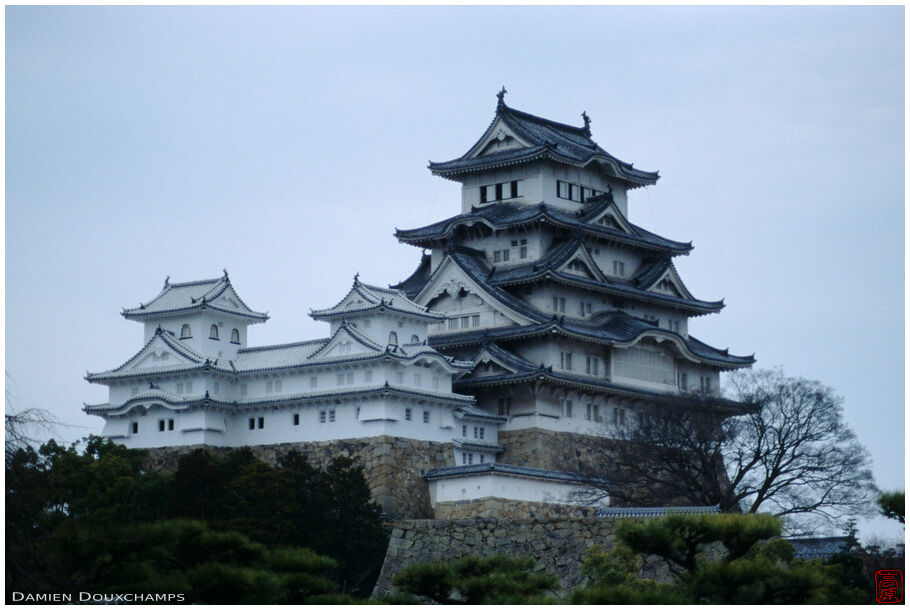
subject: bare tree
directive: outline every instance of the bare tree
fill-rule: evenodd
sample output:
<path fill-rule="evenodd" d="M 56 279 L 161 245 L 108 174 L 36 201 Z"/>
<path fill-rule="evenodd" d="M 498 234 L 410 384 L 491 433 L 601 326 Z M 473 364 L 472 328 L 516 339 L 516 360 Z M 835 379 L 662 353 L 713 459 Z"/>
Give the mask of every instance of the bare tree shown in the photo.
<path fill-rule="evenodd" d="M 39 445 L 53 435 L 57 426 L 62 425 L 60 421 L 49 411 L 37 408 L 31 408 L 15 411 L 12 406 L 12 401 L 8 386 L 11 376 L 6 372 L 7 386 L 5 393 L 5 457 L 7 466 L 17 449 L 32 445 Z"/>
<path fill-rule="evenodd" d="M 606 482 L 590 495 L 609 495 L 613 503 L 647 505 L 718 505 L 724 511 L 769 512 L 783 517 L 810 516 L 834 523 L 843 516 L 865 514 L 873 510 L 877 492 L 871 472 L 868 453 L 842 419 L 842 400 L 830 389 L 814 381 L 786 377 L 779 371 L 741 371 L 731 375 L 732 400 L 706 395 L 692 395 L 638 409 L 627 425 L 609 428 L 608 438 L 587 440 L 585 474 L 599 474 Z"/>

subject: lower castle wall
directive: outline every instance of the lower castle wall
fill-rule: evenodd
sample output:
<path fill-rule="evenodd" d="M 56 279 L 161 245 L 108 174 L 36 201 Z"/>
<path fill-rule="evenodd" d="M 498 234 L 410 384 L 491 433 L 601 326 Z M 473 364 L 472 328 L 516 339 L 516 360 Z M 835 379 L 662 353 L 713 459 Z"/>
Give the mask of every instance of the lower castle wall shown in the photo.
<path fill-rule="evenodd" d="M 488 557 L 500 554 L 535 558 L 537 571 L 556 575 L 559 579 L 560 595 L 585 583 L 582 569 L 586 550 L 597 544 L 605 551 L 612 549 L 615 543 L 614 528 L 616 519 L 594 518 L 572 518 L 564 515 L 535 518 L 487 518 L 418 520 L 400 521 L 394 524 L 387 555 L 373 594 L 379 596 L 392 592 L 392 577 L 409 565 L 426 562 L 447 562 L 468 556 Z M 643 574 L 658 580 L 666 580 L 669 574 L 665 564 L 650 558 L 644 565 Z"/>
<path fill-rule="evenodd" d="M 248 447 L 256 457 L 274 465 L 278 457 L 294 449 L 305 455 L 312 465 L 323 469 L 336 457 L 348 457 L 358 466 L 362 467 L 374 500 L 380 504 L 390 520 L 424 518 L 432 517 L 428 487 L 422 476 L 425 471 L 450 465 L 455 462 L 452 444 L 385 436 L 368 438 L 252 446 Z M 216 454 L 223 454 L 227 449 L 199 445 L 148 449 L 147 467 L 172 472 L 176 470 L 180 457 L 200 448 Z"/>
<path fill-rule="evenodd" d="M 593 465 L 604 462 L 603 447 L 606 440 L 601 437 L 596 437 L 574 433 L 553 431 L 539 428 L 526 428 L 526 429 L 499 431 L 498 441 L 506 450 L 497 456 L 497 461 L 522 466 L 572 472 L 586 472 Z"/>

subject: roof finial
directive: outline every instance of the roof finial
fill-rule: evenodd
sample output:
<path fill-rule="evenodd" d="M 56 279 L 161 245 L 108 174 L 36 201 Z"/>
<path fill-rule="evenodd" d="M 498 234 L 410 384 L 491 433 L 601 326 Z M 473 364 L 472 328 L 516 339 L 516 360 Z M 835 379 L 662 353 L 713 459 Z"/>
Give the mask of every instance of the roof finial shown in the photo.
<path fill-rule="evenodd" d="M 354 279 L 354 283 L 355 285 L 359 283 L 359 271 L 355 273 Z"/>
<path fill-rule="evenodd" d="M 507 89 L 503 85 L 501 89 L 497 94 L 498 102 L 497 108 L 498 107 L 499 108 L 505 105 L 504 101 L 504 97 L 507 92 Z"/>
<path fill-rule="evenodd" d="M 169 278 L 170 276 L 168 275 L 165 280 L 164 285 L 164 286 L 166 289 L 169 285 Z"/>
<path fill-rule="evenodd" d="M 226 281 L 227 280 L 229 279 L 228 272 L 226 268 L 224 268 L 223 271 L 223 277 Z"/>
<path fill-rule="evenodd" d="M 582 116 L 583 120 L 585 124 L 585 127 L 584 127 L 586 135 L 590 136 L 591 135 L 590 126 L 591 120 L 589 116 L 587 115 L 586 111 L 583 111 Z"/>

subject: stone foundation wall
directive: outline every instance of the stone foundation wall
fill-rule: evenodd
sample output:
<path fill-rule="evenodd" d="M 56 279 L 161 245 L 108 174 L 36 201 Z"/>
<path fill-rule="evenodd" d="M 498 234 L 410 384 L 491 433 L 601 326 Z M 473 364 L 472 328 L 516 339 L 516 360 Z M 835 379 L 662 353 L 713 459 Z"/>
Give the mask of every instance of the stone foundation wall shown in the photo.
<path fill-rule="evenodd" d="M 497 457 L 497 461 L 522 466 L 571 472 L 585 472 L 604 459 L 597 449 L 597 443 L 603 443 L 604 439 L 575 433 L 551 431 L 538 428 L 529 428 L 520 430 L 500 431 L 498 441 L 506 450 Z"/>
<path fill-rule="evenodd" d="M 406 567 L 415 563 L 449 561 L 468 556 L 487 557 L 500 554 L 535 558 L 537 571 L 557 575 L 560 585 L 560 595 L 584 583 L 582 569 L 586 550 L 595 545 L 606 551 L 612 549 L 615 543 L 613 531 L 616 520 L 597 518 L 568 518 L 564 516 L 533 519 L 499 519 L 417 520 L 401 521 L 394 524 L 386 557 L 374 593 L 379 596 L 392 592 L 392 577 Z M 650 578 L 665 580 L 670 577 L 665 565 L 652 558 L 647 561 L 642 572 Z"/>
<path fill-rule="evenodd" d="M 305 455 L 316 468 L 325 468 L 336 456 L 350 457 L 355 464 L 362 467 L 374 500 L 378 502 L 391 520 L 427 518 L 432 516 L 427 483 L 422 476 L 425 471 L 454 464 L 454 452 L 451 444 L 385 436 L 370 438 L 254 446 L 249 447 L 256 457 L 274 465 L 278 457 L 294 449 Z M 224 454 L 228 449 L 203 446 L 150 449 L 146 463 L 148 467 L 170 472 L 176 471 L 180 457 L 196 449 L 202 448 L 215 454 Z"/>

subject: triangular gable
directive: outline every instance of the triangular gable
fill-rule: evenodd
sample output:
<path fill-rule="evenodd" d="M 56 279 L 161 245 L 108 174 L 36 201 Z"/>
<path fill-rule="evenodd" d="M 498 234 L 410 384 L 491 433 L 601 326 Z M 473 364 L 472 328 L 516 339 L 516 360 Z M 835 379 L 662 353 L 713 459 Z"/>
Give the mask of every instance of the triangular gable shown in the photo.
<path fill-rule="evenodd" d="M 670 264 L 665 272 L 659 275 L 657 279 L 645 288 L 648 292 L 664 295 L 668 295 L 687 300 L 695 300 L 693 296 L 686 288 L 678 274 L 674 266 Z"/>
<path fill-rule="evenodd" d="M 633 227 L 624 216 L 617 206 L 615 202 L 611 202 L 601 213 L 586 221 L 590 224 L 619 231 L 631 235 L 637 235 Z"/>
<path fill-rule="evenodd" d="M 346 324 L 342 324 L 325 345 L 311 355 L 307 360 L 330 360 L 360 356 L 367 354 L 382 353 L 383 349 L 370 339 Z"/>
<path fill-rule="evenodd" d="M 531 144 L 522 138 L 498 116 L 475 146 L 464 156 L 468 159 L 512 149 L 529 147 Z"/>
<path fill-rule="evenodd" d="M 177 348 L 171 345 L 162 333 L 158 333 L 134 356 L 114 371 L 119 372 L 138 370 L 147 370 L 178 365 L 188 366 L 203 363 L 205 359 L 183 347 Z"/>
<path fill-rule="evenodd" d="M 599 281 L 604 281 L 604 275 L 583 244 L 579 244 L 577 250 L 569 257 L 568 261 L 559 267 L 558 271 Z"/>
<path fill-rule="evenodd" d="M 234 289 L 232 285 L 228 284 L 223 291 L 216 298 L 211 301 L 211 305 L 224 309 L 235 311 L 246 314 L 253 313 L 240 298 Z"/>
<path fill-rule="evenodd" d="M 517 373 L 520 372 L 517 367 L 511 366 L 507 363 L 493 355 L 488 350 L 484 349 L 476 356 L 474 369 L 463 378 L 468 379 L 473 379 Z"/>
<path fill-rule="evenodd" d="M 463 290 L 478 296 L 493 309 L 518 325 L 529 324 L 535 321 L 505 304 L 490 291 L 472 278 L 451 256 L 447 256 L 434 273 L 426 285 L 414 299 L 417 304 L 433 310 L 432 304 L 441 294 L 446 293 L 454 297 Z"/>

